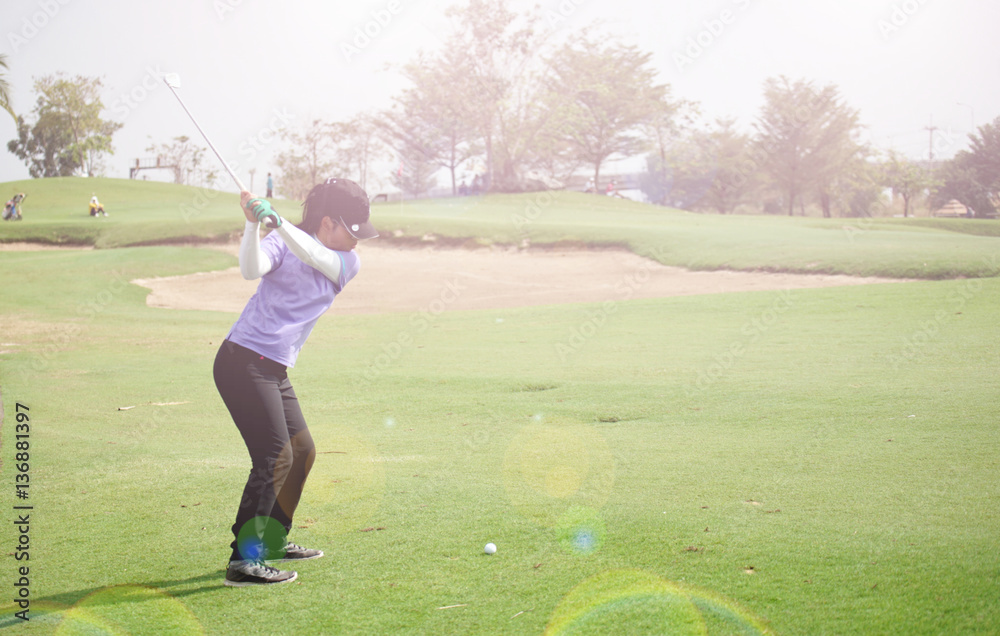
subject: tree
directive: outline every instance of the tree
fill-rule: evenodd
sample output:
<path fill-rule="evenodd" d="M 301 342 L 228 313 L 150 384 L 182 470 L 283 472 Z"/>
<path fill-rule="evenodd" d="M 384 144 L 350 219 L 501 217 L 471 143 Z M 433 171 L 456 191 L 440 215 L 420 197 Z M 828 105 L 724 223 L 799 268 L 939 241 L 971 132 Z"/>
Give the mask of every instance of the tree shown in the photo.
<path fill-rule="evenodd" d="M 784 196 L 787 213 L 792 216 L 797 201 L 804 208 L 804 197 L 811 192 L 817 192 L 825 216 L 831 216 L 831 191 L 837 179 L 852 161 L 863 153 L 863 147 L 855 141 L 859 127 L 857 112 L 843 104 L 836 86 L 830 85 L 820 88 L 805 80 L 790 81 L 786 76 L 766 79 L 764 89 L 765 104 L 755 125 L 758 135 L 754 161 L 758 162 Z"/>
<path fill-rule="evenodd" d="M 970 144 L 969 149 L 960 151 L 941 170 L 941 185 L 932 194 L 932 205 L 942 205 L 952 199 L 956 199 L 971 207 L 977 217 L 995 216 L 1000 210 L 1000 116 L 991 122 L 980 126 L 976 132 L 969 134 Z"/>
<path fill-rule="evenodd" d="M 639 184 L 641 189 L 651 201 L 666 206 L 690 210 L 704 208 L 703 199 L 715 175 L 715 167 L 706 161 L 704 153 L 696 147 L 691 138 L 687 138 L 672 145 L 665 158 L 653 152 L 646 156 L 647 171 L 640 176 Z"/>
<path fill-rule="evenodd" d="M 750 154 L 752 140 L 750 136 L 736 131 L 734 119 L 718 119 L 715 129 L 695 135 L 695 143 L 703 154 L 703 160 L 713 167 L 712 180 L 698 206 L 724 214 L 732 213 L 736 207 L 748 200 L 759 185 L 759 180 L 755 172 L 746 168 L 753 163 Z"/>
<path fill-rule="evenodd" d="M 437 169 L 436 165 L 431 162 L 421 153 L 417 152 L 411 155 L 401 154 L 399 167 L 393 176 L 392 183 L 402 191 L 416 197 L 426 193 L 436 185 L 436 180 L 433 176 Z"/>
<path fill-rule="evenodd" d="M 750 156 L 753 141 L 751 137 L 736 130 L 734 119 L 716 119 L 715 127 L 710 129 L 693 129 L 657 145 L 659 150 L 647 156 L 647 173 L 640 178 L 641 187 L 651 201 L 684 209 L 709 211 L 727 214 L 734 212 L 736 207 L 746 202 L 759 186 L 759 179 Z"/>
<path fill-rule="evenodd" d="M 476 137 L 483 141 L 486 158 L 486 180 L 490 190 L 510 191 L 519 190 L 519 177 L 530 154 L 533 141 L 543 121 L 539 116 L 541 108 L 536 94 L 537 54 L 543 42 L 536 29 L 538 21 L 537 14 L 516 15 L 508 8 L 505 0 L 470 0 L 466 6 L 450 8 L 446 14 L 454 20 L 455 30 L 446 42 L 444 50 L 450 52 L 445 59 L 453 62 L 461 56 L 463 71 L 449 88 L 455 99 L 465 104 L 466 124 L 477 131 Z"/>
<path fill-rule="evenodd" d="M 70 176 L 79 170 L 88 176 L 93 176 L 101 171 L 102 155 L 113 154 L 112 136 L 123 124 L 101 118 L 103 106 L 100 96 L 101 79 L 80 76 L 70 79 L 58 73 L 35 80 L 34 88 L 38 96 L 33 112 L 37 118 L 33 125 L 18 119 L 18 139 L 8 142 L 8 149 L 25 162 L 32 176 Z"/>
<path fill-rule="evenodd" d="M 646 172 L 639 175 L 639 188 L 652 203 L 665 206 L 670 205 L 669 197 L 670 189 L 670 175 L 665 156 L 663 157 L 655 153 L 650 153 L 646 158 Z"/>
<path fill-rule="evenodd" d="M 389 156 L 389 151 L 382 139 L 374 116 L 367 114 L 359 114 L 349 121 L 334 123 L 330 128 L 332 137 L 333 157 L 332 169 L 340 175 L 353 179 L 364 189 L 368 189 L 369 170 L 372 163 L 380 158 Z"/>
<path fill-rule="evenodd" d="M 329 175 L 333 167 L 333 157 L 336 151 L 335 144 L 335 126 L 316 118 L 309 127 L 299 132 L 288 130 L 282 132 L 282 139 L 291 145 L 289 149 L 278 154 L 276 158 L 276 164 L 281 172 L 282 188 L 292 198 L 304 200 L 311 188 Z"/>
<path fill-rule="evenodd" d="M 865 217 L 872 216 L 872 210 L 880 202 L 884 188 L 882 181 L 883 174 L 879 165 L 867 157 L 859 156 L 844 167 L 831 189 L 831 199 L 833 204 L 837 206 L 840 211 L 841 216 L 858 217 Z"/>
<path fill-rule="evenodd" d="M 193 144 L 189 137 L 183 135 L 174 138 L 170 144 L 151 144 L 145 151 L 153 154 L 157 160 L 157 165 L 172 170 L 174 177 L 174 183 L 181 184 L 204 186 L 211 186 L 217 178 L 216 170 L 206 170 L 202 168 L 202 160 L 207 149 Z"/>
<path fill-rule="evenodd" d="M 893 196 L 902 196 L 904 204 L 904 217 L 908 217 L 910 212 L 910 205 L 912 197 L 935 185 L 935 181 L 926 169 L 907 160 L 894 151 L 890 152 L 882 167 L 881 183 L 885 186 L 891 188 Z"/>
<path fill-rule="evenodd" d="M 695 103 L 683 100 L 671 104 L 663 101 L 643 126 L 646 136 L 653 140 L 654 152 L 647 159 L 647 174 L 641 177 L 641 188 L 646 194 L 650 201 L 663 205 L 669 205 L 668 199 L 673 179 L 671 174 L 674 155 L 678 147 L 684 145 L 683 132 L 690 129 L 699 110 Z"/>
<path fill-rule="evenodd" d="M 364 188 L 368 187 L 369 169 L 372 163 L 388 151 L 379 136 L 379 130 L 372 115 L 361 114 L 346 122 L 331 122 L 315 119 L 309 127 L 301 131 L 287 130 L 282 132 L 283 139 L 290 144 L 288 149 L 278 154 L 275 161 L 281 173 L 283 190 L 295 199 L 304 199 L 313 186 L 330 177 L 339 176 L 357 181 Z"/>
<path fill-rule="evenodd" d="M 394 108 L 381 114 L 378 123 L 384 135 L 396 148 L 399 153 L 408 155 L 419 154 L 429 161 L 449 171 L 453 195 L 457 193 L 456 172 L 461 165 L 481 151 L 475 141 L 477 136 L 476 117 L 461 93 L 454 91 L 454 86 L 461 86 L 469 72 L 468 59 L 452 50 L 446 50 L 438 60 L 420 56 L 415 62 L 404 66 L 403 74 L 412 84 L 395 101 Z"/>
<path fill-rule="evenodd" d="M 9 68 L 5 54 L 0 54 L 0 69 L 4 69 L 0 76 L 0 106 L 9 113 L 16 122 L 18 118 L 10 104 L 10 84 L 4 76 Z"/>
<path fill-rule="evenodd" d="M 17 116 L 17 139 L 8 142 L 8 150 L 27 164 L 31 178 L 66 176 L 72 176 L 81 166 L 72 153 L 65 150 L 72 142 L 69 131 L 64 128 L 43 125 L 39 122 L 32 126 L 21 116 Z"/>
<path fill-rule="evenodd" d="M 677 106 L 669 102 L 669 87 L 656 83 L 656 71 L 651 65 L 651 54 L 642 52 L 637 47 L 585 31 L 567 42 L 547 60 L 548 74 L 546 79 L 549 101 L 557 127 L 553 134 L 569 146 L 573 155 L 593 168 L 594 183 L 599 183 L 601 165 L 610 158 L 634 156 L 650 145 L 642 127 L 659 115 L 662 124 L 668 124 Z"/>
<path fill-rule="evenodd" d="M 805 166 L 811 171 L 816 184 L 816 190 L 823 216 L 830 219 L 836 194 L 843 193 L 858 183 L 855 176 L 864 170 L 868 148 L 858 142 L 860 128 L 858 111 L 849 108 L 840 100 L 834 87 L 828 86 L 822 90 L 815 104 L 817 117 L 812 126 L 812 132 L 815 140 L 813 149 Z"/>

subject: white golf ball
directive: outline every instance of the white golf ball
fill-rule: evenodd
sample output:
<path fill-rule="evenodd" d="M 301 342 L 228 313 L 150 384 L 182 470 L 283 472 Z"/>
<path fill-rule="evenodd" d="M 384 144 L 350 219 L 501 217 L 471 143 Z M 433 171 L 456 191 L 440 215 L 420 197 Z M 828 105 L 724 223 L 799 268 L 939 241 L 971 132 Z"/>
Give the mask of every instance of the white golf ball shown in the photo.
<path fill-rule="evenodd" d="M 496 553 L 497 549 L 496 545 L 493 543 L 487 543 L 484 548 L 484 552 L 489 555 Z"/>

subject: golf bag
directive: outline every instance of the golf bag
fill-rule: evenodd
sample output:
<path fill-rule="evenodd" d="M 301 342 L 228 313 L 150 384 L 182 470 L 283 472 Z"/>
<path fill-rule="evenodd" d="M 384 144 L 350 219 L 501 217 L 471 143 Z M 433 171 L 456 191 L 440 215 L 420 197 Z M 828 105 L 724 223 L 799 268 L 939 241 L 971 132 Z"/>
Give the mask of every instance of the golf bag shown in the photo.
<path fill-rule="evenodd" d="M 22 216 L 20 208 L 21 203 L 26 196 L 23 194 L 18 194 L 6 203 L 2 215 L 2 219 L 5 221 L 10 220 L 17 221 L 22 220 Z"/>

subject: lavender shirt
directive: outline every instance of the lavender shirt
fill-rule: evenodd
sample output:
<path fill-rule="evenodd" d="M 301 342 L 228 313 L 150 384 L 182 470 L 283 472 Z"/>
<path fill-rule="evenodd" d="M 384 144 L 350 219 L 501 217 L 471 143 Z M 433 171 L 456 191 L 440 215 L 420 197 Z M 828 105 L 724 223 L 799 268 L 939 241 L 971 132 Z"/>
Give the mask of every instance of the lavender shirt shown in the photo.
<path fill-rule="evenodd" d="M 307 265 L 294 255 L 275 231 L 261 240 L 260 247 L 272 263 L 271 271 L 263 276 L 257 290 L 228 334 L 227 339 L 288 367 L 293 367 L 300 351 L 319 317 L 329 309 L 336 296 L 359 271 L 360 260 L 356 252 L 336 252 L 341 258 L 341 270 L 338 282 L 333 282 L 317 270 Z"/>

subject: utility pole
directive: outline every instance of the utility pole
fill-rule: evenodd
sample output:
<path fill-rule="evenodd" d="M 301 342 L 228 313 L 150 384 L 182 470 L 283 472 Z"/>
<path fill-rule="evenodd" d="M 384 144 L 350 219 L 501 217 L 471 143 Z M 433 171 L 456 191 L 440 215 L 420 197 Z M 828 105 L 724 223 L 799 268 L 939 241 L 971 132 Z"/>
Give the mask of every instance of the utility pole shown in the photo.
<path fill-rule="evenodd" d="M 253 183 L 254 177 L 256 170 L 256 168 L 251 168 L 250 170 L 249 168 L 250 180 L 250 191 L 253 192 Z"/>
<path fill-rule="evenodd" d="M 931 118 L 930 125 L 924 128 L 929 131 L 929 161 L 932 165 L 934 158 L 934 148 L 933 150 L 934 133 L 938 128 L 933 125 L 932 116 Z"/>

